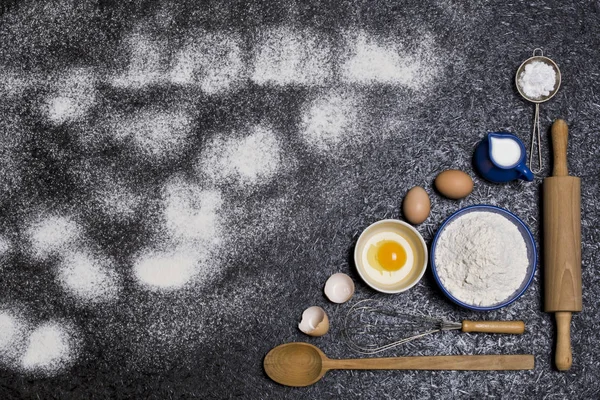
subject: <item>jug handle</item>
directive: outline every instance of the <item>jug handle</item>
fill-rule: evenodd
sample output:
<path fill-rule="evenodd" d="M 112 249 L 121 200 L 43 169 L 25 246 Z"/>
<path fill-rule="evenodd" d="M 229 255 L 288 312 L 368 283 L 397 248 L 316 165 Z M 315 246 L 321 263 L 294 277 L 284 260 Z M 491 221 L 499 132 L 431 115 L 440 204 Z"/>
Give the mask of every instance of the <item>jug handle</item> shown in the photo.
<path fill-rule="evenodd" d="M 527 167 L 525 163 L 521 163 L 514 167 L 514 169 L 518 172 L 520 179 L 523 179 L 527 181 L 533 181 L 534 179 L 534 175 L 532 171 Z"/>

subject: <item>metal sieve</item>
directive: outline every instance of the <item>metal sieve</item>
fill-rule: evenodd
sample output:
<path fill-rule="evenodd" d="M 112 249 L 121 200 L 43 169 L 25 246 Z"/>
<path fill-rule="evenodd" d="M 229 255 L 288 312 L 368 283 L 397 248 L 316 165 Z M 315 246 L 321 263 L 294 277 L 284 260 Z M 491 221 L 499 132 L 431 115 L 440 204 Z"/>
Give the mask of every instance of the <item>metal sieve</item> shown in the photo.
<path fill-rule="evenodd" d="M 556 63 L 549 58 L 544 56 L 542 48 L 536 48 L 533 52 L 533 56 L 524 61 L 519 67 L 515 76 L 515 84 L 520 95 L 529 102 L 535 103 L 535 109 L 531 141 L 529 163 L 530 170 L 535 173 L 539 173 L 542 169 L 541 140 L 541 133 L 539 115 L 540 104 L 549 100 L 557 93 L 561 83 L 561 73 Z M 537 98 L 531 98 L 525 94 L 519 80 L 523 73 L 526 66 L 531 63 L 537 61 L 542 62 L 552 67 L 556 74 L 556 80 L 554 88 L 548 95 Z M 537 141 L 538 163 L 538 168 L 534 170 L 533 163 L 533 159 L 536 139 Z"/>

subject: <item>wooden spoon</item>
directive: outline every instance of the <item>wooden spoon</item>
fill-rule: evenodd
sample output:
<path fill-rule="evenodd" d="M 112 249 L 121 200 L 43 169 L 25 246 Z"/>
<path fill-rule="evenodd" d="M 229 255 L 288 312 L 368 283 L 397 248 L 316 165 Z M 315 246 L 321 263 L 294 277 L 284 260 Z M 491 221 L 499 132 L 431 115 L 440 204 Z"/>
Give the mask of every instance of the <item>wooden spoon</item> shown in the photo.
<path fill-rule="evenodd" d="M 348 359 L 329 359 L 319 348 L 307 343 L 296 342 L 280 345 L 274 348 L 267 354 L 264 360 L 264 367 L 267 374 L 272 380 L 283 385 L 299 387 L 313 384 L 322 378 L 327 371 L 334 369 L 404 370 L 525 370 L 534 368 L 534 355 L 468 355 L 446 356 L 425 356 L 378 358 Z"/>

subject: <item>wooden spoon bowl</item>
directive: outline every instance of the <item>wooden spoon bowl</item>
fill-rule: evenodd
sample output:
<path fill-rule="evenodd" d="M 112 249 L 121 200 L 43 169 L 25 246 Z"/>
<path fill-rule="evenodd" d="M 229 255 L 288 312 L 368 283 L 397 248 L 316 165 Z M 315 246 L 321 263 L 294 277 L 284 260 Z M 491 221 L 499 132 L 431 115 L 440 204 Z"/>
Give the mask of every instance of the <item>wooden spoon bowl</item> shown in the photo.
<path fill-rule="evenodd" d="M 307 343 L 288 343 L 273 348 L 266 356 L 264 362 L 264 367 L 267 374 L 274 381 L 281 384 L 291 386 L 308 386 L 320 380 L 327 370 L 323 368 L 323 360 L 327 358 L 325 354 L 318 348 Z"/>

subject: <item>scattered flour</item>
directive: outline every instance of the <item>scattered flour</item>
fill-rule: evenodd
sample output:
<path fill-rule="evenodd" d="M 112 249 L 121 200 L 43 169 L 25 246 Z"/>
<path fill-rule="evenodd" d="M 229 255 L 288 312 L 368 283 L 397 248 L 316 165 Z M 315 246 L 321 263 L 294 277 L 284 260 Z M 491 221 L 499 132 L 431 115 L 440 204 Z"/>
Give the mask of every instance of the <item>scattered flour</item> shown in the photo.
<path fill-rule="evenodd" d="M 0 120 L 0 199 L 7 199 L 17 190 L 23 186 L 23 174 L 31 168 L 24 160 L 27 153 L 23 148 L 23 144 L 26 134 L 26 129 L 21 122 L 20 118 L 7 112 L 5 112 Z"/>
<path fill-rule="evenodd" d="M 0 258 L 7 254 L 11 249 L 12 247 L 11 243 L 8 238 L 4 237 L 5 236 L 0 236 Z M 0 268 L 1 270 L 1 265 Z"/>
<path fill-rule="evenodd" d="M 182 85 L 199 84 L 202 91 L 208 94 L 216 94 L 232 89 L 241 79 L 245 67 L 239 38 L 230 35 L 220 34 L 199 34 L 194 36 L 176 55 L 170 74 L 170 81 L 175 84 Z"/>
<path fill-rule="evenodd" d="M 26 371 L 34 373 L 39 373 L 47 375 L 51 375 L 60 371 L 74 361 L 76 354 L 76 341 L 71 328 L 60 322 L 46 322 L 35 329 L 31 334 L 27 342 L 27 347 L 21 359 L 21 367 Z"/>
<path fill-rule="evenodd" d="M 56 84 L 56 91 L 46 99 L 46 110 L 48 119 L 53 123 L 58 125 L 67 122 L 79 120 L 85 116 L 90 108 L 94 106 L 96 99 L 96 92 L 95 83 L 97 79 L 95 75 L 92 71 L 81 69 L 73 69 L 60 78 Z"/>
<path fill-rule="evenodd" d="M 65 255 L 58 268 L 58 279 L 63 288 L 77 299 L 86 303 L 94 303 L 111 300 L 118 296 L 120 286 L 118 280 L 117 274 L 102 260 L 95 258 L 85 252 L 77 251 Z"/>
<path fill-rule="evenodd" d="M 140 206 L 144 201 L 143 191 L 144 185 L 135 178 L 119 169 L 117 165 L 110 163 L 111 159 L 104 157 L 91 157 L 81 162 L 78 166 L 70 171 L 74 179 L 81 188 L 82 195 L 79 201 L 87 205 L 84 210 L 86 216 L 105 219 L 106 222 L 128 222 L 141 210 Z"/>
<path fill-rule="evenodd" d="M 168 66 L 167 57 L 167 48 L 166 44 L 143 33 L 134 32 L 127 37 L 124 41 L 124 45 L 129 53 L 129 64 L 127 70 L 112 79 L 112 84 L 116 87 L 125 88 L 140 89 L 152 85 L 160 84 L 164 83 Z"/>
<path fill-rule="evenodd" d="M 197 167 L 198 171 L 216 183 L 235 181 L 243 186 L 267 183 L 285 168 L 282 148 L 278 138 L 273 130 L 260 125 L 251 128 L 249 134 L 243 137 L 235 133 L 229 138 L 218 137 L 211 142 L 203 152 Z"/>
<path fill-rule="evenodd" d="M 16 316 L 9 312 L 4 310 L 0 310 L 0 363 L 5 363 L 10 362 L 17 352 L 19 343 L 22 337 L 24 329 L 24 322 L 22 321 Z"/>
<path fill-rule="evenodd" d="M 42 219 L 30 226 L 27 231 L 27 236 L 31 245 L 31 250 L 35 256 L 42 259 L 54 253 L 65 251 L 70 247 L 81 237 L 82 231 L 79 225 L 68 216 L 49 216 Z"/>
<path fill-rule="evenodd" d="M 57 272 L 57 280 L 66 292 L 70 294 L 83 304 L 97 303 L 114 299 L 118 296 L 120 289 L 120 279 L 107 260 L 103 258 L 96 257 L 86 250 L 87 239 L 85 238 L 81 227 L 68 216 L 50 216 L 42 219 L 30 226 L 27 233 L 31 247 L 31 251 L 36 258 L 42 260 L 51 255 L 56 256 L 58 261 Z"/>
<path fill-rule="evenodd" d="M 255 83 L 261 85 L 324 85 L 332 75 L 331 48 L 326 39 L 318 36 L 308 31 L 301 31 L 288 27 L 280 27 L 267 30 L 261 34 L 261 38 L 255 50 L 253 70 L 251 80 Z"/>
<path fill-rule="evenodd" d="M 340 69 L 340 74 L 344 82 L 362 84 L 377 84 L 400 85 L 413 89 L 418 89 L 428 84 L 437 73 L 437 62 L 430 38 L 424 37 L 420 48 L 414 52 L 410 53 L 402 48 L 398 41 L 390 38 L 384 39 L 374 37 L 363 32 L 356 34 L 346 34 L 348 50 Z"/>
<path fill-rule="evenodd" d="M 220 226 L 218 212 L 223 202 L 220 192 L 213 190 L 205 190 L 194 184 L 186 182 L 179 178 L 175 178 L 167 183 L 164 188 L 164 218 L 167 229 L 173 239 L 186 241 L 191 240 L 218 244 L 220 233 Z"/>
<path fill-rule="evenodd" d="M 321 152 L 333 152 L 339 149 L 339 148 L 352 142 L 352 137 L 356 138 L 357 134 L 358 111 L 354 97 L 347 94 L 339 93 L 330 93 L 330 94 L 317 98 L 310 102 L 305 107 L 301 117 L 300 130 L 301 136 L 308 145 L 315 150 Z"/>
<path fill-rule="evenodd" d="M 164 207 L 163 216 L 167 235 L 162 244 L 168 250 L 159 250 L 152 248 L 141 251 L 133 263 L 134 275 L 140 283 L 152 290 L 171 290 L 183 287 L 195 278 L 204 279 L 214 273 L 219 266 L 219 262 L 216 253 L 221 243 L 223 234 L 219 212 L 223 203 L 220 192 L 213 190 L 207 190 L 180 177 L 175 177 L 166 183 L 163 189 Z"/>
<path fill-rule="evenodd" d="M 449 223 L 441 233 L 437 242 L 435 260 L 437 273 L 445 288 L 456 298 L 468 304 L 479 306 L 492 306 L 505 300 L 518 290 L 526 276 L 529 264 L 526 245 L 516 225 L 503 216 L 492 212 L 470 212 Z"/>
<path fill-rule="evenodd" d="M 136 214 L 142 201 L 141 195 L 135 192 L 126 185 L 115 182 L 108 182 L 105 185 L 93 188 L 93 200 L 96 206 L 100 208 L 103 214 L 108 218 L 112 220 L 125 221 L 133 218 Z"/>
<path fill-rule="evenodd" d="M 149 251 L 141 254 L 134 262 L 134 273 L 139 282 L 149 287 L 154 290 L 159 289 L 167 290 L 174 289 L 178 289 L 190 282 L 199 271 L 200 263 L 204 261 L 198 252 L 191 248 L 183 248 L 179 247 L 171 251 L 162 252 L 158 251 Z"/>
<path fill-rule="evenodd" d="M 0 92 L 3 96 L 7 97 L 11 97 L 20 96 L 25 90 L 27 88 L 34 83 L 36 77 L 32 74 L 21 74 L 10 70 L 0 69 Z"/>
<path fill-rule="evenodd" d="M 251 67 L 245 66 L 241 39 L 223 34 L 207 34 L 201 38 L 193 38 L 169 60 L 170 50 L 163 42 L 142 34 L 132 34 L 125 42 L 131 54 L 126 71 L 109 82 L 118 87 L 142 89 L 150 85 L 169 83 L 180 85 L 199 84 L 202 91 L 208 94 L 224 93 L 242 82 L 244 69 L 249 69 L 253 83 L 260 85 L 326 85 L 334 78 L 332 51 L 328 39 L 303 31 L 284 27 L 266 30 L 254 51 Z M 163 189 L 163 221 L 167 236 L 168 249 L 145 249 L 133 260 L 133 274 L 140 284 L 153 290 L 170 290 L 183 287 L 198 277 L 210 276 L 222 263 L 214 252 L 221 249 L 224 235 L 222 226 L 223 202 L 221 193 L 181 180 L 172 180 Z M 39 257 L 60 251 L 58 280 L 67 292 L 86 302 L 95 302 L 115 297 L 120 288 L 118 278 L 104 261 L 83 251 L 74 251 L 72 244 L 81 245 L 81 228 L 68 217 L 55 216 L 46 218 L 31 226 L 27 233 L 34 251 Z M 286 167 L 283 147 L 277 134 L 265 126 L 256 126 L 238 137 L 217 139 L 203 152 L 199 167 L 214 183 L 232 180 L 244 187 L 269 182 Z M 142 155 L 161 160 L 180 154 L 192 132 L 192 120 L 186 112 L 149 109 L 130 115 L 122 115 L 109 125 L 116 140 L 131 143 Z M 302 134 L 308 145 L 320 150 L 331 150 L 354 138 L 357 119 L 356 100 L 345 98 L 343 94 L 331 94 L 311 102 L 302 116 Z M 70 326 L 57 322 L 49 322 L 38 327 L 28 338 L 28 347 L 20 361 L 25 370 L 49 373 L 60 370 L 75 358 L 77 351 L 76 336 Z M 378 49 L 365 39 L 362 50 L 358 44 L 342 76 L 348 82 L 361 84 L 396 83 L 416 88 L 427 72 L 409 59 L 383 58 L 386 68 L 404 68 L 402 74 L 375 67 L 375 74 L 361 69 L 361 56 L 377 56 Z M 93 75 L 76 69 L 72 78 L 47 99 L 47 117 L 52 123 L 59 124 L 84 118 L 95 102 L 95 83 Z M 107 215 L 128 216 L 135 212 L 138 198 L 116 184 L 102 186 L 94 197 L 105 204 Z M 287 198 L 267 205 L 256 202 L 258 224 L 245 232 L 248 245 L 264 235 L 264 229 L 273 229 L 281 223 L 280 211 L 289 204 Z M 165 312 L 162 321 L 151 314 L 147 320 L 157 323 L 148 328 L 168 344 L 189 333 L 186 307 L 175 318 Z M 259 298 L 270 291 L 252 287 L 238 296 L 227 294 L 237 301 L 234 314 L 238 315 L 247 309 L 248 298 Z M 0 315 L 0 333 L 7 320 L 3 322 Z M 152 347 L 143 349 L 147 354 L 152 352 Z M 85 94 L 81 87 L 91 88 Z M 196 327 L 204 323 L 195 321 Z"/>
<path fill-rule="evenodd" d="M 136 150 L 154 160 L 162 161 L 178 156 L 185 147 L 192 132 L 192 120 L 188 113 L 181 111 L 169 111 L 146 109 L 130 115 L 124 115 L 111 121 L 109 128 L 112 136 L 119 142 L 131 142 Z"/>

